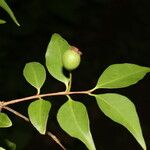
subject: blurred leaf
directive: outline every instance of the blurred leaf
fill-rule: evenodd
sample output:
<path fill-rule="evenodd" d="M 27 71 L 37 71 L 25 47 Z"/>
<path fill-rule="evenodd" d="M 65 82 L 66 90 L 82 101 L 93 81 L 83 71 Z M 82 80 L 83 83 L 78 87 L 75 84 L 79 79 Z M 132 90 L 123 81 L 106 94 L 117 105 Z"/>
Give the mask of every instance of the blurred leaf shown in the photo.
<path fill-rule="evenodd" d="M 0 19 L 0 24 L 5 24 L 7 22 L 4 20 Z"/>
<path fill-rule="evenodd" d="M 30 120 L 33 125 L 41 134 L 45 134 L 46 130 L 47 122 L 49 114 L 49 113 L 51 106 L 50 102 L 42 99 L 38 99 L 40 100 L 37 100 L 31 103 L 28 108 L 28 112 Z"/>
<path fill-rule="evenodd" d="M 63 69 L 62 56 L 64 52 L 70 48 L 70 46 L 65 39 L 63 39 L 60 35 L 55 33 L 55 34 L 52 35 L 50 42 L 47 48 L 46 55 L 46 65 L 50 74 L 56 79 L 62 82 L 67 86 L 68 84 L 69 79 L 63 74 Z"/>
<path fill-rule="evenodd" d="M 7 114 L 0 112 L 0 128 L 4 128 L 12 126 L 12 122 L 11 121 L 7 115 Z"/>
<path fill-rule="evenodd" d="M 15 17 L 13 12 L 12 11 L 5 1 L 6 0 L 0 0 L 0 7 L 2 7 L 10 16 L 15 23 L 19 26 L 20 26 L 20 25 L 16 19 L 16 17 Z"/>
<path fill-rule="evenodd" d="M 70 136 L 77 138 L 83 142 L 88 148 L 90 150 L 96 150 L 92 137 L 90 130 L 88 114 L 86 109 L 84 105 L 82 103 L 74 101 L 70 98 L 69 99 L 66 103 L 62 105 L 58 112 L 57 117 L 57 119 L 62 129 L 67 132 Z"/>
<path fill-rule="evenodd" d="M 95 88 L 95 89 L 102 88 L 109 88 L 107 89 L 116 88 L 121 88 L 129 86 L 136 83 L 143 78 L 146 74 L 146 73 L 150 72 L 150 68 L 146 67 L 143 67 L 138 65 L 126 63 L 122 63 L 124 64 L 114 64 L 108 67 L 102 74 L 98 80 L 97 84 Z"/>
<path fill-rule="evenodd" d="M 99 107 L 103 112 L 103 113 L 114 121 L 122 125 L 129 130 L 132 135 L 134 136 L 137 141 L 142 147 L 145 150 L 146 150 L 146 147 L 145 142 L 143 137 L 141 128 L 137 112 L 136 111 L 134 104 L 126 97 L 118 94 L 107 93 L 109 94 L 103 94 L 95 95 Z"/>
<path fill-rule="evenodd" d="M 9 149 L 10 150 L 16 150 L 16 144 L 7 139 L 6 141 L 5 139 L 6 144 Z"/>
<path fill-rule="evenodd" d="M 0 146 L 0 150 L 7 150 L 5 149 L 1 147 Z"/>
<path fill-rule="evenodd" d="M 44 65 L 39 64 L 41 63 L 35 62 L 29 62 L 31 63 L 27 63 L 25 66 L 24 71 L 23 69 L 23 74 L 26 80 L 39 91 L 43 84 L 44 84 L 46 77 L 46 72 L 43 66 Z"/>

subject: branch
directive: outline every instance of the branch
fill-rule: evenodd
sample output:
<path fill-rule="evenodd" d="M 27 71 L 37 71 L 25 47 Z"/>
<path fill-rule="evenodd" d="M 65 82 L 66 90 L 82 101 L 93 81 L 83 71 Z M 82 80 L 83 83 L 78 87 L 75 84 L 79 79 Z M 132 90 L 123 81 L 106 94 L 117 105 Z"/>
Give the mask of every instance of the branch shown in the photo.
<path fill-rule="evenodd" d="M 65 95 L 80 94 L 89 94 L 93 91 L 92 90 L 88 90 L 86 91 L 79 91 L 67 92 L 69 91 L 61 92 L 51 93 L 43 94 L 35 95 L 23 98 L 16 99 L 7 101 L 8 102 L 3 102 L 3 107 L 5 107 L 5 106 L 21 102 L 35 99 L 45 97 L 56 96 Z"/>
<path fill-rule="evenodd" d="M 20 113 L 9 107 L 6 106 L 4 107 L 3 108 L 11 112 L 17 116 L 21 118 L 30 123 L 31 123 L 29 119 L 30 118 L 28 118 Z M 46 134 L 54 140 L 63 150 L 67 150 L 61 143 L 59 139 L 53 134 L 49 131 L 47 131 Z"/>
<path fill-rule="evenodd" d="M 11 107 L 5 107 L 7 106 L 3 107 L 5 109 L 11 112 L 17 116 L 23 119 L 28 122 L 30 122 L 28 118 L 20 113 L 16 111 L 15 110 L 10 108 Z"/>
<path fill-rule="evenodd" d="M 67 91 L 59 92 L 51 93 L 43 94 L 39 94 L 27 97 L 17 99 L 11 100 L 4 102 L 6 101 L 0 101 L 0 112 L 2 108 L 3 110 L 3 108 L 11 112 L 17 116 L 25 120 L 26 121 L 31 123 L 29 119 L 30 118 L 28 118 L 20 113 L 9 107 L 7 106 L 9 105 L 22 102 L 30 100 L 38 99 L 44 97 L 56 96 L 65 95 L 80 94 L 91 94 L 92 91 L 93 93 L 93 88 L 92 90 L 82 91 L 71 91 L 73 92 Z M 54 135 L 51 132 L 47 131 L 46 134 L 52 138 L 63 150 L 67 150 L 61 143 L 59 139 Z"/>
<path fill-rule="evenodd" d="M 48 136 L 50 136 L 59 146 L 60 144 L 60 146 L 63 150 L 67 150 L 61 143 L 57 137 L 53 134 L 50 132 L 48 131 L 46 132 Z"/>

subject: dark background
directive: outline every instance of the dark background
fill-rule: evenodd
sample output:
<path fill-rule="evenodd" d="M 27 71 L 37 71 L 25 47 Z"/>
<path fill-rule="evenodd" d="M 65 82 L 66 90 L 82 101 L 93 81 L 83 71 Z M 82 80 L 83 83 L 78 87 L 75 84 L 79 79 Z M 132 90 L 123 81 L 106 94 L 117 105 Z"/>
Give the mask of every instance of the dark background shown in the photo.
<path fill-rule="evenodd" d="M 0 8 L 0 18 L 7 19 L 7 24 L 1 25 L 0 30 L 0 100 L 8 100 L 33 95 L 36 91 L 26 82 L 22 74 L 22 70 L 27 62 L 37 61 L 45 65 L 45 52 L 51 36 L 54 33 L 58 33 L 66 39 L 70 44 L 79 48 L 82 53 L 82 62 L 79 68 L 73 73 L 73 90 L 83 90 L 92 88 L 96 83 L 99 76 L 107 66 L 116 63 L 121 63 L 125 62 L 137 64 L 150 67 L 150 2 L 146 0 L 63 0 L 7 0 L 21 26 L 17 27 L 6 13 Z M 78 96 L 73 98 L 75 99 L 84 102 L 88 110 L 91 123 L 91 130 L 97 149 L 98 150 L 141 150 L 141 148 L 132 136 L 126 129 L 107 118 L 98 108 L 94 99 L 88 97 Z M 48 137 L 39 135 L 37 131 L 30 125 L 23 120 L 11 114 L 9 115 L 14 125 L 8 129 L 1 129 L 0 132 L 1 133 L 0 140 L 2 144 L 4 137 L 16 143 L 18 150 L 30 150 L 37 149 L 48 150 L 46 149 L 62 150 L 53 140 Z M 114 90 L 103 90 L 97 92 L 116 92 L 125 95 L 131 99 L 136 106 L 139 115 L 144 136 L 149 150 L 150 146 L 150 124 L 149 117 L 150 97 L 149 99 L 150 79 L 148 74 L 144 79 L 137 84 L 126 88 Z M 61 141 L 68 150 L 86 150 L 86 147 L 78 140 L 72 138 L 63 131 L 59 126 L 56 120 L 56 114 L 58 109 L 66 100 L 61 97 L 51 99 L 52 104 L 53 104 L 48 125 L 48 130 L 55 134 Z M 42 93 L 58 91 L 64 90 L 64 86 L 47 74 L 47 81 L 42 90 Z M 27 108 L 28 104 L 22 103 L 11 107 L 27 116 Z"/>

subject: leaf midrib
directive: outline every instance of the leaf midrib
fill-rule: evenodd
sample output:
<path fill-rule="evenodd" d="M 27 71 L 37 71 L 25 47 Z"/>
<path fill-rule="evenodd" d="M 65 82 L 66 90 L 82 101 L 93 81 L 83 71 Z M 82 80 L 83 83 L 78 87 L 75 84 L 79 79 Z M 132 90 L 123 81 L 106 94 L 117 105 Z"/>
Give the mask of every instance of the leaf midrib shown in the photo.
<path fill-rule="evenodd" d="M 131 129 L 133 130 L 136 135 L 137 135 L 136 130 L 132 127 L 130 123 L 128 123 L 129 122 L 125 119 L 123 118 L 125 117 L 122 117 L 121 113 L 120 113 L 121 112 L 116 109 L 114 109 L 116 108 L 110 105 L 110 104 L 106 102 L 105 98 L 102 98 L 101 96 L 101 98 L 105 104 L 106 104 L 114 110 L 120 114 L 120 115 L 124 122 L 128 124 Z M 130 130 L 126 127 L 129 131 L 130 131 Z M 121 122 L 120 124 L 122 125 Z M 123 126 L 124 126 L 124 125 L 123 124 Z M 131 132 L 131 134 L 132 134 L 132 133 Z M 136 139 L 137 139 L 137 138 L 136 137 Z"/>
<path fill-rule="evenodd" d="M 32 64 L 31 68 L 32 67 L 34 79 L 35 79 L 36 87 L 37 88 L 39 89 L 40 87 L 39 88 L 39 83 L 37 77 L 37 75 L 35 74 L 37 74 Z"/>
<path fill-rule="evenodd" d="M 87 142 L 89 142 L 88 137 L 87 139 L 86 134 L 83 133 L 85 132 L 83 132 L 78 124 L 74 111 L 72 105 L 72 100 L 68 100 L 70 101 L 70 107 L 73 114 L 73 117 L 77 126 L 77 127 L 81 133 L 82 133 L 85 138 Z"/>
<path fill-rule="evenodd" d="M 102 81 L 99 81 L 99 84 L 100 86 L 99 87 L 107 87 L 106 85 L 108 84 L 112 84 L 113 82 L 115 82 L 115 81 L 119 81 L 125 78 L 131 77 L 129 77 L 137 74 L 140 73 L 140 72 L 143 73 L 143 72 L 149 72 L 150 70 L 147 69 L 147 70 L 146 69 L 142 71 L 137 71 L 136 73 L 132 73 L 130 75 L 124 76 L 123 77 L 116 79 L 110 81 L 110 82 L 106 82 L 102 84 L 100 82 Z M 139 80 L 137 82 L 138 82 Z M 109 87 L 109 86 L 108 87 Z"/>
<path fill-rule="evenodd" d="M 53 44 L 55 45 L 56 49 L 57 50 L 58 50 L 60 55 L 58 55 L 58 58 L 59 62 L 63 61 L 62 60 L 61 54 L 62 55 L 60 47 L 58 43 L 59 43 L 58 39 L 57 41 L 54 41 Z M 65 83 L 67 86 L 68 80 L 62 73 L 60 73 L 59 76 L 59 77 L 64 78 L 60 80 Z M 60 72 L 62 71 L 60 69 L 60 68 L 57 67 Z M 64 66 L 60 63 L 60 66 L 62 67 Z"/>

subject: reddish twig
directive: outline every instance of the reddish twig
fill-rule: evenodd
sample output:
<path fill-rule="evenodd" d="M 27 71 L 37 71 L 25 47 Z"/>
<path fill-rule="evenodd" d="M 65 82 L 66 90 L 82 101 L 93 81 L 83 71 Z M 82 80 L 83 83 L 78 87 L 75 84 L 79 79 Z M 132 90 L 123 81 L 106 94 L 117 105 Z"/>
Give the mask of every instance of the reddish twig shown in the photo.
<path fill-rule="evenodd" d="M 3 108 L 9 111 L 19 117 L 25 120 L 26 121 L 31 123 L 29 119 L 30 118 L 28 118 L 15 110 L 9 107 L 6 106 L 4 107 Z M 53 134 L 49 131 L 47 131 L 46 134 L 52 138 L 63 150 L 67 150 L 61 143 L 59 139 Z"/>

